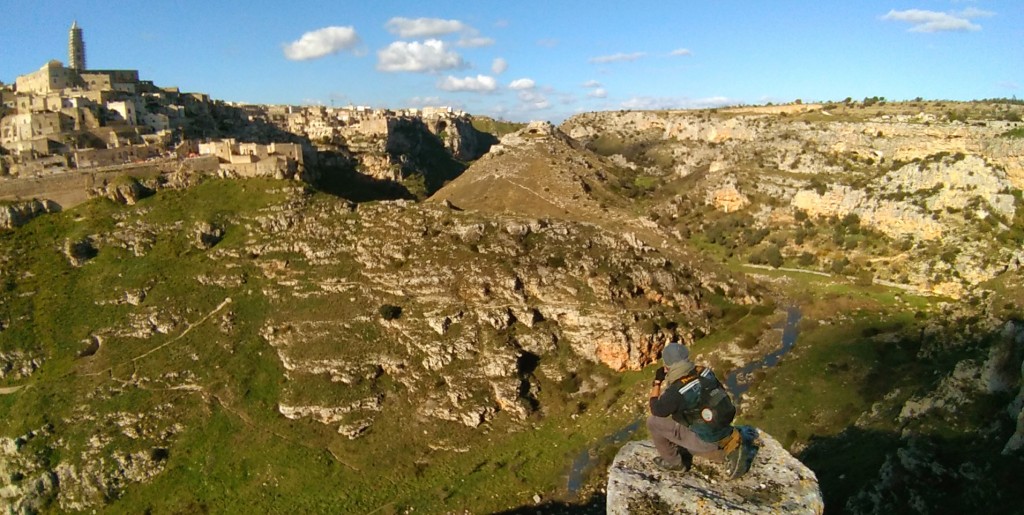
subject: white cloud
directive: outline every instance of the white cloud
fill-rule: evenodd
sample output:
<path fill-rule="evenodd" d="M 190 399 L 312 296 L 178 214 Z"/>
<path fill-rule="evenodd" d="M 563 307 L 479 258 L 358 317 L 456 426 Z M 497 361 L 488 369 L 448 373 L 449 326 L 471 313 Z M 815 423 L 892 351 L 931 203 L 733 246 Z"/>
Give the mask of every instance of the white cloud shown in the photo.
<path fill-rule="evenodd" d="M 645 97 L 634 97 L 621 103 L 621 107 L 625 109 L 638 110 L 679 109 L 694 109 L 726 106 L 736 103 L 726 97 L 718 96 L 700 99 L 657 97 Z"/>
<path fill-rule="evenodd" d="M 429 39 L 424 42 L 394 42 L 384 49 L 378 51 L 378 59 L 377 70 L 391 72 L 430 72 L 464 68 L 466 64 L 460 55 L 450 50 L 447 43 L 434 39 Z"/>
<path fill-rule="evenodd" d="M 360 39 L 353 27 L 330 26 L 303 34 L 299 40 L 284 45 L 283 51 L 286 58 L 290 60 L 306 60 L 319 58 L 345 50 L 351 49 L 360 43 Z"/>
<path fill-rule="evenodd" d="M 466 36 L 459 39 L 457 43 L 458 46 L 466 48 L 476 48 L 490 46 L 495 44 L 495 40 L 491 38 L 478 36 Z"/>
<path fill-rule="evenodd" d="M 915 9 L 901 11 L 891 10 L 880 19 L 906 22 L 911 24 L 910 32 L 921 32 L 928 33 L 950 31 L 980 31 L 981 26 L 971 22 L 970 18 L 985 16 L 991 16 L 993 13 L 973 8 L 969 8 L 959 13 L 948 13 Z"/>
<path fill-rule="evenodd" d="M 607 91 L 603 88 L 593 88 L 590 92 L 586 93 L 588 97 L 602 99 L 607 97 Z"/>
<path fill-rule="evenodd" d="M 494 74 L 499 75 L 506 71 L 508 67 L 508 63 L 504 58 L 498 57 L 493 60 L 492 64 L 491 69 Z"/>
<path fill-rule="evenodd" d="M 588 80 L 588 81 L 582 84 L 582 87 L 588 89 L 599 88 L 603 85 L 601 83 L 595 80 Z"/>
<path fill-rule="evenodd" d="M 385 28 L 390 32 L 397 35 L 402 38 L 416 38 L 431 37 L 461 32 L 470 28 L 458 20 L 447 20 L 435 18 L 420 18 L 412 19 L 401 17 L 393 17 L 385 24 Z"/>
<path fill-rule="evenodd" d="M 461 36 L 456 45 L 460 47 L 475 48 L 489 46 L 495 43 L 494 39 L 481 36 L 478 30 L 458 20 L 450 20 L 435 18 L 419 18 L 413 19 L 401 17 L 393 17 L 385 24 L 385 28 L 390 32 L 404 39 L 430 38 L 452 34 L 460 34 Z"/>
<path fill-rule="evenodd" d="M 996 15 L 994 12 L 988 11 L 983 10 L 972 7 L 968 7 L 959 13 L 959 15 L 966 18 L 989 17 Z"/>
<path fill-rule="evenodd" d="M 684 48 L 674 49 L 671 53 L 670 51 L 670 56 L 688 56 L 692 55 L 692 52 L 688 49 Z"/>
<path fill-rule="evenodd" d="M 457 91 L 484 92 L 490 92 L 497 89 L 497 82 L 495 78 L 483 75 L 478 75 L 475 77 L 470 77 L 460 78 L 449 76 L 442 80 L 438 84 L 438 88 L 443 90 L 452 92 Z"/>
<path fill-rule="evenodd" d="M 525 89 L 520 91 L 516 94 L 521 103 L 520 110 L 533 111 L 548 109 L 552 106 L 546 95 L 531 89 Z"/>
<path fill-rule="evenodd" d="M 535 81 L 531 79 L 527 78 L 521 78 L 512 81 L 509 85 L 509 89 L 518 90 L 531 89 L 535 87 Z"/>
<path fill-rule="evenodd" d="M 619 62 L 630 62 L 635 61 L 647 55 L 645 52 L 636 52 L 632 53 L 618 53 L 610 55 L 600 56 L 589 59 L 589 63 L 600 64 Z"/>

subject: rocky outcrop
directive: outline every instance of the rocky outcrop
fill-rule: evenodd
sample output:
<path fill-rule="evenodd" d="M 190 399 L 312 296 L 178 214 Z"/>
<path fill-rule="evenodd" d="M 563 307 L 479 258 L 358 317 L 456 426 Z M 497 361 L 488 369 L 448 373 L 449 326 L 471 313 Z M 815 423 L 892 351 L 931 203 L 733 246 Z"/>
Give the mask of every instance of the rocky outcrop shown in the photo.
<path fill-rule="evenodd" d="M 48 200 L 33 200 L 22 202 L 0 202 L 0 229 L 11 229 L 22 226 L 34 218 L 43 214 L 58 212 L 61 210 L 60 206 L 53 202 Z"/>
<path fill-rule="evenodd" d="M 222 228 L 214 225 L 208 222 L 201 222 L 196 225 L 193 231 L 193 245 L 197 248 L 204 250 L 211 248 L 223 239 L 225 232 Z"/>
<path fill-rule="evenodd" d="M 414 117 L 389 117 L 360 123 L 342 130 L 344 143 L 340 152 L 350 157 L 357 171 L 362 174 L 379 180 L 399 182 L 411 175 L 419 174 L 438 184 L 453 177 L 433 177 L 439 174 L 451 174 L 451 170 L 465 168 L 458 163 L 475 160 L 487 152 L 493 141 L 493 137 L 476 129 L 468 116 L 439 116 L 426 118 Z"/>
<path fill-rule="evenodd" d="M 150 196 L 154 193 L 154 190 L 146 186 L 136 179 L 132 177 L 123 177 L 104 185 L 90 191 L 90 196 L 97 197 L 105 197 L 116 203 L 127 205 L 133 205 L 143 198 Z"/>
<path fill-rule="evenodd" d="M 1024 449 L 1024 361 L 1022 361 L 1019 373 L 1016 377 L 1019 388 L 1017 395 L 1007 408 L 1007 413 L 1011 420 L 1015 420 L 1015 431 L 1003 448 L 1002 454 L 1009 455 Z M 1009 322 L 1004 326 L 1003 335 L 1004 341 L 1013 342 L 1008 347 L 1011 352 L 993 347 L 993 353 L 996 358 L 988 370 L 1004 370 L 1013 365 L 999 358 L 1012 358 L 1016 353 L 1011 351 L 1024 349 L 1024 324 L 1017 322 Z M 1012 377 L 1009 381 L 998 379 L 995 383 L 1006 388 L 1000 388 L 995 391 L 1004 391 L 1012 388 Z M 989 380 L 992 375 L 988 375 Z"/>
<path fill-rule="evenodd" d="M 735 184 L 729 183 L 707 193 L 706 202 L 718 209 L 727 213 L 738 211 L 750 204 L 749 198 L 738 191 Z"/>
<path fill-rule="evenodd" d="M 46 430 L 31 431 L 15 438 L 0 437 L 0 511 L 9 514 L 26 514 L 37 513 L 45 507 L 47 498 L 51 497 L 58 488 L 58 478 L 54 472 L 46 469 L 44 460 L 28 450 L 27 444 L 41 435 L 45 438 Z"/>
<path fill-rule="evenodd" d="M 629 442 L 619 451 L 608 471 L 607 500 L 607 513 L 617 515 L 660 514 L 664 513 L 723 514 L 773 514 L 782 513 L 821 514 L 824 509 L 824 502 L 815 474 L 787 451 L 768 434 L 746 427 L 745 432 L 757 434 L 757 451 L 750 469 L 744 476 L 730 481 L 721 465 L 698 458 L 688 472 L 666 471 L 653 464 L 657 453 L 652 443 L 648 441 Z"/>
<path fill-rule="evenodd" d="M 40 357 L 31 353 L 20 350 L 11 350 L 6 352 L 0 352 L 0 379 L 19 379 L 27 377 L 35 371 L 42 365 L 43 359 Z M 3 331 L 3 323 L 0 321 L 0 331 Z"/>
<path fill-rule="evenodd" d="M 477 130 L 472 124 L 472 119 L 464 116 L 444 117 L 426 118 L 424 121 L 429 131 L 438 137 L 453 157 L 462 161 L 472 161 L 478 159 L 490 149 L 494 139 L 491 135 Z"/>
<path fill-rule="evenodd" d="M 418 416 L 476 427 L 503 413 L 523 422 L 537 409 L 537 374 L 565 377 L 553 357 L 563 348 L 580 359 L 602 363 L 616 370 L 640 368 L 656 360 L 661 338 L 639 322 L 654 317 L 662 306 L 699 327 L 705 323 L 693 272 L 681 265 L 666 265 L 663 257 L 636 241 L 570 223 L 552 220 L 506 220 L 496 223 L 440 206 L 389 202 L 359 206 L 354 213 L 286 211 L 269 212 L 253 225 L 267 228 L 251 245 L 252 255 L 291 251 L 320 266 L 357 266 L 359 279 L 337 280 L 323 275 L 312 292 L 297 283 L 303 273 L 282 262 L 268 263 L 264 273 L 278 285 L 263 292 L 274 304 L 340 297 L 347 304 L 381 306 L 382 299 L 401 294 L 401 317 L 352 319 L 329 317 L 319 320 L 270 319 L 260 334 L 275 350 L 288 376 L 296 385 L 324 382 L 347 387 L 326 397 L 285 396 L 277 410 L 286 417 L 314 419 L 356 438 L 370 426 L 388 399 L 375 396 L 382 383 L 398 382 L 404 392 L 423 392 Z M 393 345 L 367 348 L 362 335 L 369 331 Z M 588 249 L 567 262 L 559 249 Z M 423 383 L 438 374 L 444 377 L 443 390 Z M 367 350 L 356 355 L 337 351 L 347 348 Z M 609 266 L 618 271 L 613 278 L 601 270 Z M 360 226 L 337 225 L 343 217 Z M 473 363 L 469 372 L 454 372 Z"/>
<path fill-rule="evenodd" d="M 984 218 L 995 215 L 1012 220 L 1016 212 L 1014 197 L 1007 193 L 1012 188 L 1004 171 L 989 166 L 982 158 L 975 156 L 963 156 L 959 158 L 943 158 L 930 162 L 909 164 L 892 171 L 867 184 L 864 188 L 857 189 L 841 185 L 832 186 L 825 194 L 807 190 L 796 192 L 791 204 L 813 216 L 833 216 L 842 217 L 852 213 L 858 215 L 863 224 L 877 229 L 894 238 L 910 237 L 926 240 L 935 240 L 951 233 L 961 240 L 962 211 L 968 211 L 971 218 Z"/>

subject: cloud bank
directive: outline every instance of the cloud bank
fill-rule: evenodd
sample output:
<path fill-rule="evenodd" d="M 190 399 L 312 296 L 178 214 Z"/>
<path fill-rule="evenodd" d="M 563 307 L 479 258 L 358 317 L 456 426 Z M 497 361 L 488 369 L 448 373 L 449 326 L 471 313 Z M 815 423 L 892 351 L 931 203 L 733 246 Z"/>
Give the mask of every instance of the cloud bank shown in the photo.
<path fill-rule="evenodd" d="M 478 75 L 475 77 L 470 77 L 460 78 L 449 76 L 438 83 L 438 88 L 442 90 L 452 92 L 463 91 L 483 93 L 497 90 L 497 83 L 495 78 L 483 75 Z"/>
<path fill-rule="evenodd" d="M 535 87 L 535 81 L 531 79 L 527 78 L 522 78 L 514 80 L 509 84 L 509 88 L 515 90 L 531 89 Z"/>
<path fill-rule="evenodd" d="M 491 68 L 494 74 L 499 75 L 508 69 L 508 62 L 504 58 L 498 57 L 493 60 Z"/>
<path fill-rule="evenodd" d="M 379 51 L 377 69 L 386 72 L 434 72 L 438 71 L 464 68 L 466 64 L 460 55 L 450 49 L 447 43 L 434 39 L 429 39 L 423 42 L 408 42 L 398 41 Z"/>
<path fill-rule="evenodd" d="M 678 98 L 664 97 L 655 97 L 642 96 L 629 99 L 620 104 L 623 109 L 640 110 L 677 109 L 693 109 L 719 107 L 730 105 L 736 103 L 726 97 L 719 96 L 696 99 L 682 97 Z"/>
<path fill-rule="evenodd" d="M 646 52 L 635 52 L 633 53 L 618 53 L 610 55 L 600 56 L 589 59 L 589 62 L 595 64 L 602 64 L 620 62 L 630 62 L 635 61 L 646 56 Z"/>
<path fill-rule="evenodd" d="M 397 35 L 402 38 L 416 38 L 433 37 L 465 31 L 469 28 L 459 20 L 447 20 L 435 18 L 419 18 L 413 19 L 401 17 L 393 17 L 385 24 L 385 28 L 390 32 Z"/>
<path fill-rule="evenodd" d="M 891 10 L 880 19 L 887 21 L 898 21 L 910 23 L 912 27 L 908 31 L 927 33 L 957 31 L 976 31 L 981 30 L 981 26 L 972 22 L 972 18 L 992 16 L 994 13 L 974 8 L 969 8 L 957 13 L 947 13 L 927 10 L 913 9 L 901 11 Z"/>
<path fill-rule="evenodd" d="M 286 58 L 290 60 L 306 60 L 319 58 L 353 48 L 360 43 L 359 37 L 353 27 L 330 26 L 303 34 L 300 39 L 285 45 L 283 51 Z"/>

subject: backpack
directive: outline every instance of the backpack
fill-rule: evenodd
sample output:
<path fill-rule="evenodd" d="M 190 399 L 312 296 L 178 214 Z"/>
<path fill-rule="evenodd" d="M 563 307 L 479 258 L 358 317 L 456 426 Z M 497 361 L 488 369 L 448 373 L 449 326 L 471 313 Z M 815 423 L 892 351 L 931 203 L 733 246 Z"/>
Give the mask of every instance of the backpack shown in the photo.
<path fill-rule="evenodd" d="M 711 426 L 707 429 L 721 429 L 730 426 L 736 414 L 736 410 L 729 396 L 710 368 L 696 367 L 695 373 L 682 379 L 683 385 L 679 391 L 689 403 L 690 407 L 682 410 L 679 414 L 684 418 L 687 425 L 692 427 L 702 425 Z"/>

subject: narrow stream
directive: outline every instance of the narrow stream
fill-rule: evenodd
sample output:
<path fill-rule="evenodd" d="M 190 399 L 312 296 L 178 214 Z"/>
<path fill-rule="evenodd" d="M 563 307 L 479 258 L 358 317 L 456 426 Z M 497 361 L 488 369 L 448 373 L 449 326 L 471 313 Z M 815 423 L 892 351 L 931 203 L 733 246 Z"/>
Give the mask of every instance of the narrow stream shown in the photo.
<path fill-rule="evenodd" d="M 754 371 L 775 366 L 781 358 L 793 348 L 799 335 L 798 324 L 803 315 L 800 309 L 794 306 L 787 309 L 787 317 L 782 327 L 782 343 L 781 348 L 766 355 L 760 360 L 751 362 L 727 375 L 725 383 L 737 407 L 741 405 L 743 395 L 750 387 L 749 383 Z M 619 445 L 630 439 L 646 419 L 644 415 L 613 434 L 605 437 L 594 445 L 579 454 L 574 460 L 568 476 L 568 490 L 570 495 L 577 496 L 592 466 L 591 462 L 608 446 Z"/>
<path fill-rule="evenodd" d="M 647 418 L 643 416 L 638 418 L 623 428 L 611 435 L 605 437 L 593 446 L 582 452 L 574 459 L 568 478 L 568 490 L 571 495 L 577 496 L 592 466 L 591 462 L 598 456 L 601 450 L 613 445 L 619 445 L 629 440 Z"/>
<path fill-rule="evenodd" d="M 737 407 L 741 406 L 743 394 L 748 391 L 753 373 L 758 370 L 775 366 L 781 358 L 793 348 L 799 334 L 798 324 L 803 315 L 798 307 L 790 307 L 787 311 L 787 318 L 782 328 L 782 343 L 781 348 L 765 356 L 760 360 L 751 362 L 737 370 L 732 371 L 726 378 L 725 384 L 728 390 L 733 396 L 733 402 Z"/>

